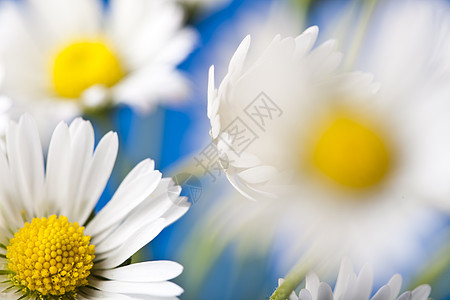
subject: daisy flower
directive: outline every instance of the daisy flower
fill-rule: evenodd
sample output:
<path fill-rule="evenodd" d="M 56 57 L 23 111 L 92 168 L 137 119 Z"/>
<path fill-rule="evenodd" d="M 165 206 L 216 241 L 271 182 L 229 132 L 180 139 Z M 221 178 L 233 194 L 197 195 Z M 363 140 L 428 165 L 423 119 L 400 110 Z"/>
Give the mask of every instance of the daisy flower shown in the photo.
<path fill-rule="evenodd" d="M 277 196 L 291 186 L 298 195 L 344 202 L 367 202 L 383 195 L 389 198 L 408 197 L 414 198 L 429 196 L 447 199 L 450 194 L 448 186 L 441 183 L 447 180 L 450 167 L 446 155 L 450 140 L 444 134 L 450 127 L 444 121 L 446 102 L 450 89 L 446 83 L 450 76 L 450 59 L 446 50 L 450 47 L 450 42 L 447 34 L 450 30 L 450 22 L 439 22 L 444 27 L 429 39 L 440 47 L 434 51 L 428 61 L 424 50 L 418 58 L 419 63 L 410 67 L 412 74 L 405 74 L 396 91 L 389 77 L 393 73 L 387 71 L 374 81 L 372 75 L 358 72 L 346 73 L 337 72 L 342 55 L 334 50 L 336 41 L 329 40 L 311 50 L 317 38 L 318 27 L 311 27 L 296 38 L 276 36 L 264 51 L 250 52 L 250 37 L 245 38 L 230 61 L 228 72 L 217 90 L 215 86 L 214 67 L 211 68 L 208 98 L 208 116 L 211 122 L 211 135 L 226 162 L 224 166 L 230 180 L 243 194 Z M 434 11 L 424 10 L 420 25 L 430 23 Z M 391 64 L 391 60 L 380 59 L 373 61 L 381 69 L 381 63 Z M 390 31 L 399 32 L 405 21 L 395 27 L 389 26 Z M 377 51 L 385 54 L 395 52 L 390 56 L 402 51 Z M 427 181 L 423 178 L 425 165 L 429 166 L 426 173 Z M 437 113 L 443 111 L 443 116 L 436 121 Z M 427 123 L 420 122 L 420 129 L 413 125 L 426 119 Z M 429 37 L 431 29 L 420 34 Z M 401 18 L 410 21 L 411 13 Z M 400 112 L 400 105 L 409 106 Z M 396 64 L 404 61 L 412 61 L 406 58 Z M 419 77 L 421 73 L 428 78 Z"/>
<path fill-rule="evenodd" d="M 385 136 L 383 124 L 372 124 L 377 120 L 366 120 L 364 105 L 372 98 L 378 86 L 372 82 L 371 76 L 357 73 L 338 75 L 334 73 L 341 60 L 341 54 L 334 51 L 335 41 L 329 40 L 311 51 L 318 34 L 318 27 L 311 27 L 296 38 L 282 38 L 278 35 L 262 53 L 247 56 L 250 45 L 250 36 L 245 38 L 231 60 L 228 72 L 217 91 L 214 87 L 214 68 L 210 69 L 210 80 L 208 100 L 208 116 L 211 121 L 211 135 L 228 164 L 224 165 L 230 180 L 238 188 L 244 193 L 275 194 L 282 173 L 286 183 L 295 175 L 301 179 L 308 179 L 307 185 L 314 191 L 314 183 L 331 185 L 329 189 L 340 188 L 344 191 L 358 191 L 375 186 L 382 182 L 392 159 L 389 150 L 391 146 L 390 136 Z M 362 136 L 366 152 L 361 154 L 359 169 L 353 170 L 339 155 L 333 160 L 326 150 L 333 147 L 330 152 L 334 153 L 338 151 L 339 137 L 350 134 L 350 144 Z M 360 177 L 368 171 L 372 173 Z"/>
<path fill-rule="evenodd" d="M 306 276 L 306 287 L 300 290 L 297 296 L 294 291 L 287 300 L 316 300 L 320 299 L 325 300 L 349 300 L 353 299 L 362 300 L 425 300 L 429 297 L 431 290 L 430 286 L 426 285 L 422 285 L 416 288 L 412 291 L 407 291 L 398 296 L 402 283 L 402 277 L 398 274 L 394 275 L 387 284 L 383 286 L 371 297 L 372 289 L 373 272 L 369 264 L 363 267 L 358 275 L 354 273 L 352 264 L 349 259 L 344 259 L 341 264 L 335 287 L 333 292 L 328 283 L 320 281 L 317 275 L 313 271 Z M 284 279 L 279 279 L 280 286 Z"/>
<path fill-rule="evenodd" d="M 120 103 L 130 105 L 138 110 L 147 110 L 153 107 L 159 100 L 182 99 L 188 91 L 188 82 L 176 68 L 192 49 L 196 36 L 192 29 L 183 27 L 183 11 L 174 1 L 156 0 L 129 1 L 125 0 L 111 0 L 105 9 L 99 0 L 71 0 L 67 1 L 47 0 L 41 1 L 27 0 L 22 2 L 12 1 L 2 1 L 0 8 L 0 60 L 4 78 L 0 92 L 14 99 L 18 116 L 23 111 L 32 112 L 38 123 L 54 120 L 54 124 L 46 125 L 52 128 L 63 118 L 67 119 L 80 114 L 83 110 L 103 108 Z"/>
<path fill-rule="evenodd" d="M 253 227 L 263 227 L 264 222 L 283 228 L 287 236 L 300 236 L 289 249 L 293 254 L 316 252 L 316 260 L 325 260 L 332 265 L 338 263 L 343 255 L 371 262 L 382 260 L 387 271 L 393 266 L 392 262 L 407 262 L 406 256 L 417 254 L 420 250 L 408 251 L 408 255 L 403 255 L 402 248 L 423 249 L 417 237 L 436 225 L 429 210 L 425 210 L 433 198 L 445 206 L 450 196 L 448 180 L 450 141 L 447 133 L 450 128 L 448 121 L 449 69 L 448 52 L 436 50 L 427 65 L 427 53 L 421 53 L 419 66 L 415 66 L 416 59 L 404 58 L 411 67 L 428 72 L 406 72 L 404 79 L 409 81 L 407 94 L 399 93 L 405 89 L 394 90 L 383 88 L 384 77 L 358 72 L 343 73 L 339 69 L 342 55 L 335 50 L 335 41 L 329 40 L 315 47 L 318 31 L 318 27 L 311 27 L 297 37 L 282 38 L 278 36 L 261 52 L 250 48 L 250 37 L 245 38 L 230 61 L 228 72 L 217 90 L 215 86 L 214 68 L 211 68 L 208 98 L 208 114 L 211 124 L 211 135 L 218 149 L 222 164 L 229 180 L 237 190 L 248 198 L 260 200 L 255 213 L 247 214 L 245 208 L 235 215 L 258 222 Z M 416 235 L 416 239 L 387 251 L 386 245 L 392 246 L 392 237 L 409 230 L 407 225 L 420 219 L 432 222 L 413 224 L 407 236 Z M 445 25 L 449 22 L 443 22 L 437 37 L 429 30 L 420 35 L 441 42 L 433 45 L 446 45 Z M 426 15 L 417 19 L 427 24 L 429 10 L 417 10 Z M 384 62 L 391 65 L 390 61 L 378 60 L 379 69 Z M 243 226 L 238 233 L 244 235 L 246 231 Z M 397 39 L 401 45 L 402 35 L 398 34 Z"/>
<path fill-rule="evenodd" d="M 175 185 L 171 179 L 161 177 L 161 173 L 154 169 L 153 160 L 143 160 L 125 178 L 110 201 L 95 215 L 93 211 L 113 168 L 118 148 L 117 134 L 111 132 L 105 135 L 94 149 L 94 133 L 90 123 L 79 118 L 74 120 L 69 126 L 61 122 L 55 129 L 49 147 L 45 166 L 38 131 L 30 116 L 24 115 L 18 123 L 11 122 L 6 132 L 6 151 L 0 152 L 1 200 L 0 229 L 1 299 L 151 299 L 173 299 L 182 293 L 182 288 L 168 281 L 181 273 L 182 266 L 172 261 L 151 261 L 133 264 L 128 263 L 132 255 L 158 235 L 160 231 L 183 215 L 188 209 L 185 198 L 179 196 L 181 188 Z"/>

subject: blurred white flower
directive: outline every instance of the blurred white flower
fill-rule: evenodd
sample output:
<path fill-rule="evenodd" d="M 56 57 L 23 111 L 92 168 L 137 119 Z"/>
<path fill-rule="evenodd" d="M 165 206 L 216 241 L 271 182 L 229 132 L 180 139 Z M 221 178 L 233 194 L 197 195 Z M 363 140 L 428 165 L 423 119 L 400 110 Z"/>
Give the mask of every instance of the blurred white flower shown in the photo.
<path fill-rule="evenodd" d="M 428 299 L 431 289 L 429 285 L 422 285 L 416 288 L 412 291 L 407 291 L 398 296 L 402 283 L 402 277 L 397 274 L 392 277 L 387 284 L 383 286 L 371 297 L 372 290 L 373 272 L 369 265 L 364 266 L 358 275 L 354 273 L 353 267 L 349 259 L 344 259 L 341 264 L 340 270 L 337 278 L 335 287 L 333 292 L 328 283 L 320 281 L 317 275 L 313 272 L 309 273 L 306 278 L 306 287 L 300 290 L 298 296 L 293 292 L 287 300 L 353 300 L 424 300 Z M 279 279 L 280 286 L 284 279 Z"/>
<path fill-rule="evenodd" d="M 172 1 L 158 0 L 142 0 L 136 1 L 112 0 L 106 8 L 102 8 L 102 2 L 97 0 L 71 0 L 67 1 L 47 0 L 41 1 L 27 0 L 18 2 L 14 1 L 1 1 L 0 6 L 0 60 L 4 78 L 0 92 L 14 100 L 16 115 L 26 110 L 36 117 L 38 124 L 45 123 L 51 128 L 61 119 L 68 119 L 79 114 L 85 109 L 96 109 L 125 102 L 138 110 L 149 110 L 159 101 L 166 100 L 184 99 L 189 89 L 187 80 L 175 67 L 190 53 L 197 35 L 192 29 L 183 27 L 183 10 Z"/>
<path fill-rule="evenodd" d="M 439 58 L 439 68 L 433 68 L 434 62 L 424 66 L 428 71 L 421 80 L 416 80 L 409 87 L 408 97 L 383 87 L 383 77 L 376 76 L 380 83 L 374 83 L 372 74 L 338 72 L 341 54 L 334 51 L 335 41 L 328 41 L 312 49 L 317 36 L 317 27 L 311 27 L 298 37 L 281 39 L 278 35 L 264 51 L 250 51 L 250 37 L 244 40 L 231 60 L 227 74 L 217 90 L 214 81 L 214 69 L 211 69 L 208 102 L 208 116 L 211 121 L 211 134 L 218 147 L 223 166 L 231 183 L 244 195 L 262 202 L 261 198 L 277 198 L 270 200 L 265 199 L 252 218 L 256 223 L 268 222 L 275 226 L 284 226 L 288 235 L 301 236 L 295 242 L 293 254 L 311 250 L 328 262 L 338 261 L 345 254 L 374 261 L 381 256 L 376 249 L 384 249 L 403 228 L 403 224 L 422 218 L 430 220 L 429 211 L 423 209 L 430 197 L 437 194 L 435 189 L 424 186 L 424 176 L 428 177 L 427 181 L 439 186 L 441 203 L 448 202 L 450 195 L 447 173 L 450 167 L 447 155 L 450 149 L 442 146 L 449 145 L 447 132 L 450 128 L 447 117 L 449 88 L 447 77 L 450 61 L 444 59 L 446 51 L 436 51 L 433 61 Z M 423 173 L 424 165 L 437 166 L 433 173 Z M 378 60 L 373 62 L 381 69 L 391 61 Z M 446 42 L 442 27 L 439 32 L 440 46 Z M 403 254 L 398 247 L 393 250 L 400 261 Z M 431 222 L 419 229 L 425 231 L 435 225 Z M 383 257 L 387 262 L 393 257 L 384 251 Z M 410 57 L 409 63 L 415 67 L 417 60 Z M 408 69 L 401 69 L 405 77 L 409 76 Z M 409 255 L 418 251 L 415 247 L 411 247 Z M 434 10 L 419 10 L 426 15 Z M 400 44 L 403 36 L 398 33 L 397 38 Z M 406 31 L 409 24 L 401 23 Z M 433 36 L 435 32 L 427 31 L 428 36 Z M 398 19 L 402 12 L 396 11 Z M 384 47 L 393 47 L 388 42 Z"/>
<path fill-rule="evenodd" d="M 250 44 L 250 37 L 245 38 L 231 60 L 228 73 L 217 91 L 214 87 L 214 74 L 211 68 L 208 113 L 211 123 L 211 134 L 229 163 L 226 170 L 233 182 L 244 190 L 261 192 L 266 194 L 279 192 L 271 190 L 284 183 L 288 184 L 286 175 L 280 181 L 280 174 L 286 173 L 301 177 L 309 177 L 309 186 L 316 181 L 320 184 L 329 184 L 331 189 L 351 190 L 353 192 L 376 186 L 381 182 L 389 166 L 393 153 L 388 153 L 391 141 L 387 138 L 383 139 L 385 134 L 382 124 L 377 127 L 373 124 L 376 120 L 367 119 L 367 102 L 373 98 L 378 86 L 373 83 L 370 75 L 355 73 L 336 75 L 335 71 L 341 61 L 341 54 L 334 51 L 335 42 L 330 40 L 311 51 L 317 37 L 318 31 L 317 27 L 311 27 L 295 39 L 277 36 L 262 54 L 252 57 L 247 56 Z M 358 147 L 365 152 L 361 154 L 359 167 L 352 171 L 346 160 L 359 158 L 345 156 L 347 150 L 359 152 L 351 148 Z M 340 141 L 334 142 L 344 134 L 350 136 L 345 149 L 341 149 Z M 333 160 L 326 151 L 330 146 L 332 154 L 338 151 L 344 152 L 328 164 L 326 160 Z M 361 145 L 354 144 L 362 138 Z"/>
<path fill-rule="evenodd" d="M 39 135 L 36 126 L 30 117 L 26 115 L 17 123 L 10 122 L 6 136 L 6 151 L 0 151 L 0 180 L 1 207 L 0 222 L 1 258 L 1 299 L 95 299 L 99 298 L 118 299 L 140 299 L 147 297 L 161 299 L 173 299 L 184 291 L 180 287 L 167 281 L 181 274 L 182 266 L 170 261 L 143 262 L 129 265 L 125 262 L 136 252 L 154 238 L 167 226 L 182 216 L 189 209 L 185 198 L 179 196 L 181 188 L 175 185 L 171 179 L 161 177 L 161 173 L 154 169 L 153 160 L 143 160 L 125 178 L 110 201 L 96 215 L 91 214 L 108 180 L 116 158 L 118 147 L 117 135 L 111 132 L 105 135 L 94 150 L 94 133 L 91 124 L 78 118 L 68 126 L 61 122 L 55 129 L 50 144 L 45 168 Z"/>

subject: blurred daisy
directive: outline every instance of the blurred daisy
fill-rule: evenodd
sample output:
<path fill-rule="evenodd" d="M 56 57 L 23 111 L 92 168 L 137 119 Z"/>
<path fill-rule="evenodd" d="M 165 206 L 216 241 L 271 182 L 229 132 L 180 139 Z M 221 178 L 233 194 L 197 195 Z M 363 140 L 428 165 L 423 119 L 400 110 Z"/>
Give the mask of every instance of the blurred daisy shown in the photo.
<path fill-rule="evenodd" d="M 228 163 L 225 167 L 231 181 L 245 192 L 255 191 L 265 194 L 281 192 L 282 189 L 274 190 L 281 184 L 287 185 L 294 176 L 307 182 L 310 191 L 315 189 L 314 184 L 329 186 L 334 195 L 336 190 L 359 192 L 367 188 L 375 187 L 382 182 L 394 157 L 389 151 L 392 143 L 382 124 L 376 124 L 366 116 L 368 101 L 372 99 L 377 88 L 369 75 L 354 73 L 339 76 L 334 73 L 340 62 L 341 54 L 334 51 L 335 42 L 330 40 L 311 51 L 318 34 L 318 27 L 311 27 L 295 39 L 276 37 L 263 53 L 247 57 L 251 37 L 246 37 L 231 60 L 228 73 L 217 91 L 214 87 L 213 67 L 210 73 L 210 82 L 208 116 L 211 121 L 211 134 Z M 352 159 L 358 159 L 354 154 L 346 156 L 349 151 L 357 152 L 356 146 L 367 151 L 361 154 L 359 165 L 350 163 Z M 340 139 L 346 135 L 350 136 L 347 149 Z M 363 145 L 356 145 L 361 136 Z M 341 153 L 335 156 L 328 154 L 327 149 L 332 153 Z M 323 186 L 316 190 L 323 191 Z"/>
<path fill-rule="evenodd" d="M 423 173 L 423 166 L 428 164 L 436 166 L 435 171 L 450 170 L 447 153 L 441 146 L 448 138 L 438 142 L 449 131 L 445 96 L 450 95 L 445 72 L 445 61 L 441 61 L 439 73 L 427 78 L 426 83 L 416 81 L 410 88 L 409 98 L 399 97 L 380 89 L 380 85 L 373 82 L 373 76 L 362 73 L 338 73 L 342 54 L 335 51 L 335 42 L 330 40 L 312 49 L 318 34 L 318 27 L 311 27 L 296 38 L 282 38 L 277 36 L 264 51 L 250 51 L 250 37 L 245 38 L 231 60 L 227 74 L 217 90 L 214 81 L 214 68 L 211 69 L 208 102 L 208 116 L 211 122 L 211 135 L 217 145 L 223 166 L 231 183 L 245 196 L 256 199 L 276 198 L 272 205 L 264 203 L 258 214 L 268 217 L 273 226 L 283 225 L 288 231 L 299 230 L 302 238 L 295 241 L 297 249 L 292 253 L 302 253 L 310 248 L 330 262 L 340 260 L 343 254 L 366 255 L 365 259 L 370 261 L 379 255 L 368 244 L 381 248 L 391 241 L 391 231 L 402 221 L 416 216 L 428 218 L 421 201 L 437 193 L 432 189 L 426 188 L 421 180 L 425 176 L 442 190 L 448 189 L 448 177 L 442 172 Z M 437 126 L 431 125 L 438 115 L 442 117 Z M 445 202 L 450 192 L 441 194 L 441 201 Z M 423 152 L 424 147 L 435 152 Z M 264 218 L 254 218 L 262 223 Z"/>
<path fill-rule="evenodd" d="M 318 277 L 314 272 L 309 273 L 306 278 L 306 287 L 299 291 L 298 297 L 293 291 L 288 300 L 336 300 L 341 299 L 348 300 L 352 299 L 363 300 L 367 299 L 378 300 L 427 300 L 432 289 L 427 285 L 422 285 L 411 291 L 407 291 L 398 296 L 401 288 L 402 281 L 402 277 L 397 274 L 392 277 L 387 284 L 383 286 L 370 298 L 372 291 L 373 272 L 370 266 L 364 266 L 358 275 L 354 273 L 352 263 L 347 259 L 343 259 L 333 292 L 331 288 L 326 282 L 321 282 Z M 280 278 L 279 285 L 284 281 Z"/>
<path fill-rule="evenodd" d="M 3 0 L 0 7 L 0 57 L 4 74 L 4 80 L 1 92 L 15 100 L 18 112 L 28 111 L 39 117 L 38 122 L 73 117 L 86 109 L 98 109 L 121 103 L 125 103 L 139 110 L 147 110 L 155 105 L 156 101 L 182 99 L 188 91 L 188 82 L 176 68 L 192 49 L 195 38 L 195 32 L 188 28 L 183 28 L 183 11 L 172 1 L 158 0 L 142 1 L 111 0 L 106 8 L 102 8 L 102 1 L 92 0 L 71 0 L 62 2 L 55 0 L 36 1 L 28 0 L 20 2 Z"/>
<path fill-rule="evenodd" d="M 155 170 L 153 161 L 144 160 L 129 173 L 107 205 L 96 214 L 92 213 L 109 177 L 114 164 L 118 148 L 117 134 L 111 132 L 103 137 L 94 151 L 94 133 L 90 123 L 79 119 L 74 120 L 69 127 L 61 122 L 54 131 L 49 148 L 44 172 L 44 160 L 37 128 L 29 116 L 23 116 L 18 123 L 10 123 L 6 136 L 6 152 L 0 152 L 1 200 L 0 230 L 1 248 L 1 299 L 96 299 L 100 298 L 119 299 L 140 299 L 148 297 L 156 299 L 172 299 L 182 293 L 182 288 L 168 281 L 181 273 L 182 268 L 179 264 L 168 261 L 155 261 L 129 264 L 130 257 L 159 234 L 162 229 L 183 215 L 188 209 L 185 198 L 179 197 L 180 189 L 171 179 L 161 178 L 161 173 Z"/>

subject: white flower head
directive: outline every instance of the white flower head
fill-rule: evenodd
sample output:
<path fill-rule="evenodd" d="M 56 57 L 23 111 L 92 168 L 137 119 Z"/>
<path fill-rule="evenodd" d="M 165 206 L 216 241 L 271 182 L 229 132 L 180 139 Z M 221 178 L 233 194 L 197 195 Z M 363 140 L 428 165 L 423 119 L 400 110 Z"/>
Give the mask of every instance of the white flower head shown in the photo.
<path fill-rule="evenodd" d="M 188 91 L 188 82 L 176 68 L 192 49 L 196 36 L 192 29 L 183 27 L 183 11 L 174 1 L 156 0 L 141 0 L 137 1 L 117 0 L 110 1 L 107 8 L 102 8 L 102 1 L 93 0 L 45 1 L 26 0 L 21 2 L 11 1 L 2 1 L 0 8 L 0 60 L 4 78 L 3 86 L 0 92 L 12 98 L 20 110 L 30 112 L 35 116 L 42 116 L 43 122 L 54 121 L 53 127 L 59 120 L 79 115 L 83 109 L 94 109 L 121 103 L 125 103 L 139 110 L 147 110 L 153 107 L 157 101 L 183 99 Z"/>
<path fill-rule="evenodd" d="M 399 295 L 402 283 L 402 277 L 398 274 L 394 275 L 387 284 L 383 286 L 371 297 L 372 291 L 373 272 L 369 264 L 363 267 L 358 275 L 354 272 L 352 264 L 349 259 L 343 259 L 341 265 L 334 290 L 332 290 L 329 284 L 325 282 L 321 282 L 317 275 L 313 272 L 309 273 L 306 278 L 306 284 L 305 288 L 301 289 L 297 296 L 294 291 L 290 296 L 288 300 L 367 300 L 427 300 L 431 291 L 430 285 L 422 285 L 416 288 L 412 291 L 407 291 Z M 280 278 L 279 285 L 284 281 Z"/>
<path fill-rule="evenodd" d="M 111 132 L 104 136 L 94 150 L 94 132 L 90 123 L 78 118 L 69 125 L 61 122 L 54 131 L 46 158 L 46 167 L 36 126 L 29 115 L 24 115 L 18 123 L 11 122 L 6 133 L 6 151 L 0 152 L 1 199 L 0 230 L 1 250 L 1 298 L 40 299 L 140 299 L 144 297 L 172 299 L 182 293 L 182 288 L 168 281 L 181 273 L 183 267 L 171 261 L 152 261 L 133 264 L 126 263 L 131 256 L 154 238 L 167 226 L 183 215 L 189 209 L 185 198 L 179 196 L 181 188 L 175 185 L 171 179 L 161 177 L 161 173 L 154 169 L 153 160 L 143 160 L 125 178 L 110 201 L 96 215 L 92 213 L 111 173 L 118 149 L 117 135 Z"/>
<path fill-rule="evenodd" d="M 357 256 L 365 261 L 378 261 L 381 251 L 386 262 L 386 244 L 391 244 L 395 232 L 405 232 L 405 219 L 413 228 L 417 226 L 408 222 L 425 217 L 429 212 L 423 209 L 428 195 L 439 196 L 444 203 L 450 194 L 446 173 L 450 168 L 447 146 L 450 142 L 447 132 L 450 128 L 447 117 L 448 97 L 441 76 L 439 81 L 416 82 L 410 89 L 409 97 L 397 97 L 383 89 L 383 77 L 376 83 L 372 75 L 358 72 L 342 73 L 339 68 L 342 55 L 335 51 L 335 42 L 330 40 L 314 47 L 318 32 L 318 27 L 311 27 L 297 37 L 276 37 L 266 49 L 257 53 L 250 51 L 250 37 L 245 38 L 230 61 L 228 72 L 217 90 L 214 81 L 214 69 L 211 67 L 208 100 L 208 116 L 211 122 L 211 135 L 217 145 L 227 176 L 234 187 L 247 197 L 261 201 L 256 216 L 259 225 L 267 219 L 273 227 L 284 227 L 287 235 L 301 236 L 295 243 L 292 253 L 311 251 L 337 263 L 342 255 Z M 422 172 L 425 165 L 434 166 L 430 173 Z M 396 245 L 395 252 L 408 245 Z M 422 98 L 424 89 L 428 91 L 427 98 Z M 439 124 L 429 118 L 438 117 Z M 414 96 L 414 89 L 421 91 Z M 436 192 L 438 183 L 440 195 Z"/>
<path fill-rule="evenodd" d="M 249 58 L 247 54 L 250 46 L 250 37 L 245 38 L 231 60 L 228 73 L 217 91 L 214 87 L 214 74 L 211 68 L 208 116 L 211 120 L 211 135 L 229 161 L 227 172 L 233 183 L 240 186 L 243 191 L 259 191 L 263 194 L 283 183 L 279 175 L 284 174 L 283 179 L 294 172 L 297 178 L 306 177 L 309 185 L 322 180 L 324 184 L 341 185 L 345 189 L 358 189 L 380 184 L 391 159 L 387 153 L 390 141 L 382 141 L 383 127 L 372 129 L 372 120 L 363 120 L 366 116 L 367 104 L 379 86 L 373 83 L 370 75 L 355 73 L 336 75 L 335 71 L 341 61 L 341 54 L 334 50 L 335 41 L 329 40 L 311 51 L 318 34 L 318 27 L 311 27 L 295 39 L 290 37 L 283 39 L 278 35 L 263 52 Z M 363 160 L 360 169 L 355 170 L 356 174 L 347 174 L 353 171 L 346 161 L 339 161 L 339 156 L 327 166 L 326 161 L 331 159 L 325 150 L 330 147 L 342 152 L 347 149 L 341 149 L 325 136 L 326 129 L 333 132 L 331 138 L 339 139 L 339 135 L 350 133 L 350 139 L 358 140 L 361 133 L 364 139 L 361 146 L 369 148 L 359 157 L 352 158 Z M 369 172 L 366 176 L 357 176 Z M 376 129 L 382 132 L 377 135 Z"/>

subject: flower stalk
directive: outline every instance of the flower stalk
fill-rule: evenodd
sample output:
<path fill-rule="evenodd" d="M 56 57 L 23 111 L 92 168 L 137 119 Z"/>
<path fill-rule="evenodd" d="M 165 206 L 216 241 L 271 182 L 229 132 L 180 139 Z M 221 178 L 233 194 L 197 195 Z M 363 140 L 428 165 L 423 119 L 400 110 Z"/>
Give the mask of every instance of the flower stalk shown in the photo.
<path fill-rule="evenodd" d="M 301 258 L 297 263 L 289 272 L 285 278 L 283 282 L 274 292 L 271 296 L 269 300 L 284 300 L 288 299 L 290 295 L 295 289 L 304 279 L 307 274 L 311 268 L 311 261 L 308 262 L 305 258 L 305 255 L 302 260 Z"/>

